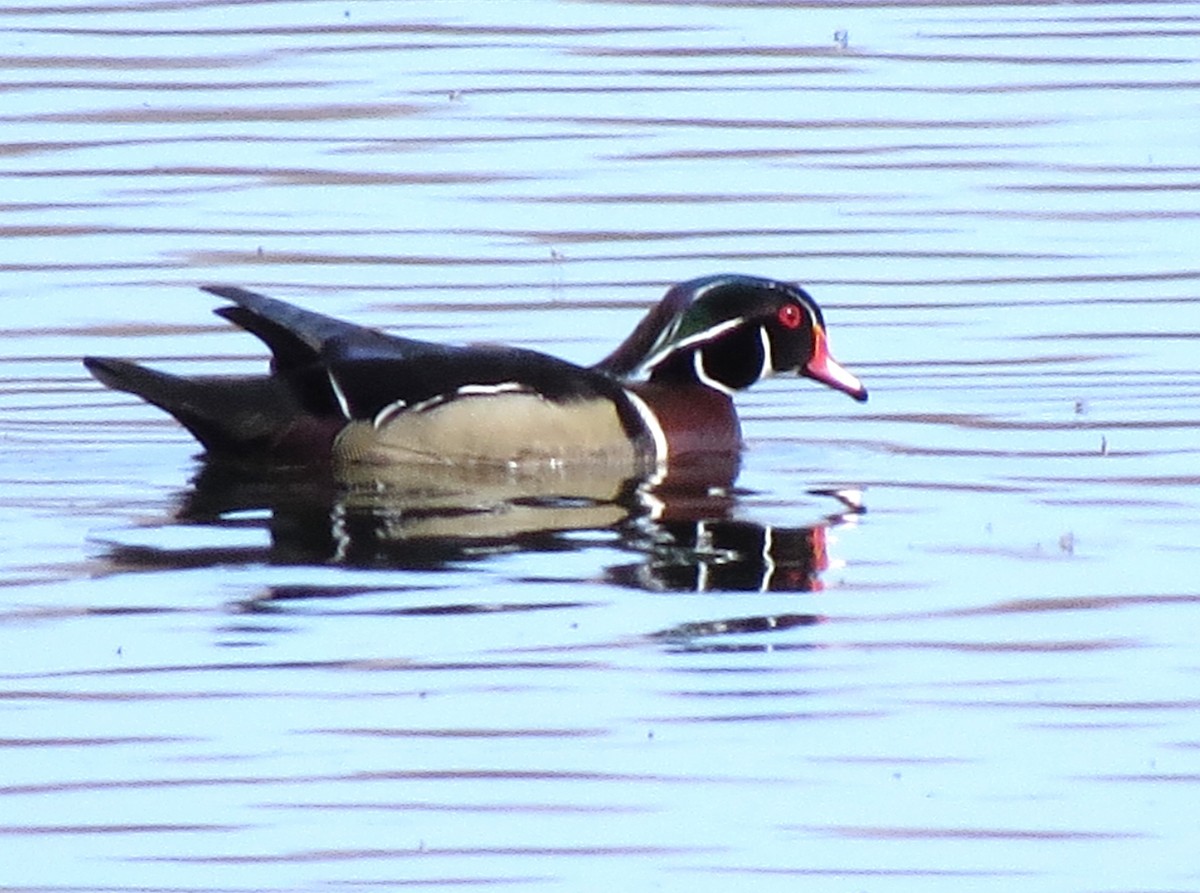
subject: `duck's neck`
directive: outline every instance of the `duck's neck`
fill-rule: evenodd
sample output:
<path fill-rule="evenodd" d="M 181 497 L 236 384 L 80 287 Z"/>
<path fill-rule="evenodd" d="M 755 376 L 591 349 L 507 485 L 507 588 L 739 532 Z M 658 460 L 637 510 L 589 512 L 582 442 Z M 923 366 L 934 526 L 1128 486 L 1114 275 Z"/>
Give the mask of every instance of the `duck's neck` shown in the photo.
<path fill-rule="evenodd" d="M 592 367 L 618 377 L 626 377 L 635 371 L 647 359 L 650 352 L 670 324 L 679 317 L 693 297 L 690 291 L 677 286 L 670 289 L 661 301 L 647 313 L 627 338 L 612 352 Z"/>

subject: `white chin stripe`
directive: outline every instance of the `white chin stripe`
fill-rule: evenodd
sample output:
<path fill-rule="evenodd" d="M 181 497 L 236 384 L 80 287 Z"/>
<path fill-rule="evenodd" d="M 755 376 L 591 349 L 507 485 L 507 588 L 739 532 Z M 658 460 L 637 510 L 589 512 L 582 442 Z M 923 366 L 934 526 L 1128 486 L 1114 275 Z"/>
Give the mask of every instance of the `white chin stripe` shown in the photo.
<path fill-rule="evenodd" d="M 771 346 L 769 334 L 765 326 L 761 326 L 759 330 L 760 339 L 762 347 L 763 355 L 762 367 L 757 380 L 773 375 L 777 372 L 773 365 L 771 354 Z"/>
<path fill-rule="evenodd" d="M 711 377 L 707 372 L 704 366 L 702 351 L 698 350 L 693 353 L 693 367 L 698 380 L 702 383 L 728 396 L 732 396 L 735 391 L 723 383 Z"/>

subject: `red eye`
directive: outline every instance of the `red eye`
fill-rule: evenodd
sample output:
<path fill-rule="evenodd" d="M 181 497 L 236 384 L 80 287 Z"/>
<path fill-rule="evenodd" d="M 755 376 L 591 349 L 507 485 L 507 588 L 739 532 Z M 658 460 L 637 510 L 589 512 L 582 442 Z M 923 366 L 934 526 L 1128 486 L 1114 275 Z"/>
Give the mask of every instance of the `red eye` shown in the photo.
<path fill-rule="evenodd" d="M 788 303 L 780 307 L 777 313 L 777 317 L 780 324 L 786 328 L 791 329 L 795 329 L 800 325 L 802 318 L 802 309 L 796 304 Z"/>

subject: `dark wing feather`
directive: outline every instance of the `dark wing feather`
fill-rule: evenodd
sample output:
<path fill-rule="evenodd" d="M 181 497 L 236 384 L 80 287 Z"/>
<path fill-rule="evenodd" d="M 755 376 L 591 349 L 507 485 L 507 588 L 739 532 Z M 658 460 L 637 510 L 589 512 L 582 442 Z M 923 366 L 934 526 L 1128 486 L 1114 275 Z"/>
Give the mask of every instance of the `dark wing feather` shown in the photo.
<path fill-rule="evenodd" d="M 236 307 L 217 309 L 216 313 L 226 318 L 260 338 L 273 352 L 278 370 L 306 365 L 318 360 L 332 341 L 349 340 L 359 344 L 386 344 L 394 339 L 378 330 L 346 322 L 238 287 L 204 285 L 202 290 L 234 302 Z"/>
<path fill-rule="evenodd" d="M 234 302 L 237 306 L 218 309 L 217 313 L 260 338 L 271 349 L 276 373 L 286 379 L 299 400 L 310 411 L 320 415 L 342 415 L 345 410 L 354 419 L 370 419 L 384 409 L 399 403 L 410 406 L 441 398 L 452 399 L 464 387 L 516 384 L 557 402 L 598 397 L 617 399 L 621 386 L 602 368 L 591 370 L 535 351 L 499 346 L 449 346 L 390 335 L 375 329 L 356 325 L 237 287 L 205 286 L 206 291 Z"/>
<path fill-rule="evenodd" d="M 325 359 L 330 375 L 335 379 L 353 418 L 370 418 L 387 407 L 401 402 L 409 407 L 439 398 L 452 399 L 464 388 L 518 385 L 557 403 L 599 397 L 616 398 L 621 386 L 609 376 L 542 353 L 517 348 L 485 346 L 455 347 L 398 338 L 380 351 L 349 343 L 332 343 Z"/>
<path fill-rule="evenodd" d="M 262 340 L 272 352 L 272 370 L 285 381 L 306 410 L 320 416 L 344 416 L 343 400 L 351 418 L 370 417 L 380 407 L 402 398 L 406 380 L 428 354 L 445 350 L 436 345 L 398 337 L 306 309 L 246 289 L 230 286 L 204 286 L 202 290 L 234 302 L 236 306 L 219 308 L 215 312 Z M 382 395 L 390 392 L 396 395 L 386 400 Z"/>

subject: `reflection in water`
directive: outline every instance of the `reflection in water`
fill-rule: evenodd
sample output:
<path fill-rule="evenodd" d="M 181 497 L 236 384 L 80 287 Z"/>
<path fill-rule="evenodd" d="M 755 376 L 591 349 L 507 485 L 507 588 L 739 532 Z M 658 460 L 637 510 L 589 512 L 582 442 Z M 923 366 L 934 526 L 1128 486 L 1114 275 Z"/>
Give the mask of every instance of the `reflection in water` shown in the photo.
<path fill-rule="evenodd" d="M 623 541 L 648 557 L 643 562 L 610 569 L 609 579 L 617 584 L 658 591 L 813 591 L 821 588 L 819 574 L 828 567 L 825 545 L 825 527 L 841 518 L 834 515 L 808 527 L 781 528 L 722 517 L 632 524 L 636 534 Z"/>
<path fill-rule="evenodd" d="M 699 471 L 693 467 L 685 485 L 625 478 L 603 467 L 583 471 L 397 466 L 348 477 L 310 468 L 249 468 L 211 461 L 202 467 L 176 513 L 178 523 L 226 529 L 266 528 L 269 546 L 227 546 L 179 549 L 140 545 L 117 545 L 109 556 L 120 569 L 208 566 L 233 563 L 314 564 L 401 570 L 434 570 L 512 552 L 559 552 L 611 545 L 615 533 L 619 548 L 639 556 L 636 561 L 608 568 L 606 579 L 619 585 L 651 591 L 811 591 L 821 588 L 820 573 L 828 567 L 824 531 L 863 510 L 856 500 L 822 491 L 813 492 L 837 508 L 801 526 L 784 528 L 732 517 L 739 501 L 728 485 L 728 467 L 719 468 L 721 485 L 698 487 Z"/>
<path fill-rule="evenodd" d="M 611 887 L 833 891 L 1196 890 L 1194 803 L 1200 771 L 1196 644 L 1200 431 L 1197 292 L 1196 7 L 1190 4 L 653 2 L 431 3 L 112 2 L 7 5 L 0 217 L 0 713 L 0 887 L 28 890 L 497 890 Z M 188 446 L 157 414 L 80 379 L 80 352 L 144 357 L 182 375 L 258 368 L 247 341 L 210 323 L 185 290 L 200 281 L 251 282 L 328 312 L 446 342 L 509 340 L 591 362 L 660 285 L 712 269 L 755 269 L 819 284 L 838 326 L 839 349 L 876 384 L 877 412 L 846 412 L 832 396 L 771 385 L 741 400 L 751 495 L 628 491 L 497 493 L 457 511 L 295 475 L 257 481 L 211 469 L 163 514 Z M 822 568 L 820 537 L 841 530 L 795 488 L 796 480 L 872 480 L 872 520 L 846 542 L 847 574 Z M 839 593 L 687 594 L 686 590 L 821 583 Z"/>

